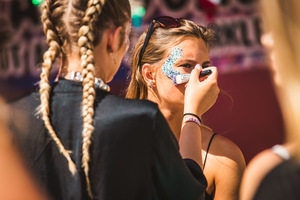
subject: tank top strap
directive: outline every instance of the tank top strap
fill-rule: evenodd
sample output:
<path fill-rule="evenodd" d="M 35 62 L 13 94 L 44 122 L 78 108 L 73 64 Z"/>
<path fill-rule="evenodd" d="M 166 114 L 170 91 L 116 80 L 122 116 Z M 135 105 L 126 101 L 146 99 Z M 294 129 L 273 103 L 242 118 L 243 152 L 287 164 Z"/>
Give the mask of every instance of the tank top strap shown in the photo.
<path fill-rule="evenodd" d="M 271 149 L 273 153 L 277 155 L 284 160 L 288 160 L 290 157 L 289 153 L 285 147 L 281 145 L 277 144 L 278 145 L 274 145 Z"/>
<path fill-rule="evenodd" d="M 204 159 L 203 166 L 203 170 L 204 170 L 207 158 L 207 157 L 211 143 L 214 137 L 217 133 L 214 133 L 211 137 L 207 147 L 206 153 Z"/>

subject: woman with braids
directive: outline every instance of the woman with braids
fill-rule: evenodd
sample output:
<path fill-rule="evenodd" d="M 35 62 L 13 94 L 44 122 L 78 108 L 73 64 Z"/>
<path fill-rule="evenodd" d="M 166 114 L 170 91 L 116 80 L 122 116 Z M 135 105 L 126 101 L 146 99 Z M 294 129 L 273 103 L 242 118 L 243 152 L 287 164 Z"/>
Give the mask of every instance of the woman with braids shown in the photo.
<path fill-rule="evenodd" d="M 186 101 L 190 92 L 189 87 L 194 83 L 189 81 L 186 89 L 185 77 L 192 71 L 195 66 L 199 67 L 203 71 L 207 70 L 216 71 L 216 67 L 210 67 L 209 54 L 209 44 L 212 40 L 214 35 L 212 30 L 197 25 L 191 21 L 184 19 L 176 19 L 166 16 L 154 18 L 148 30 L 148 34 L 144 33 L 141 35 L 133 51 L 131 69 L 131 80 L 127 94 L 127 98 L 143 99 L 147 99 L 157 103 L 162 113 L 167 120 L 177 140 L 180 142 L 182 135 L 182 118 L 191 117 L 195 114 L 201 118 L 201 113 L 191 113 L 187 110 L 190 102 Z M 238 199 L 238 195 L 241 178 L 245 166 L 245 162 L 242 154 L 239 148 L 231 141 L 219 134 L 215 134 L 211 129 L 203 125 L 201 126 L 202 142 L 197 148 L 202 151 L 203 161 L 201 164 L 203 171 L 208 183 L 205 199 Z M 200 95 L 207 91 L 198 89 L 192 92 Z M 204 82 L 214 74 L 207 76 L 199 79 Z M 174 22 L 172 27 L 170 21 Z M 146 42 L 146 48 L 144 47 Z"/>
<path fill-rule="evenodd" d="M 40 184 L 46 194 L 52 199 L 173 199 L 199 199 L 203 197 L 206 186 L 206 180 L 199 165 L 202 161 L 201 153 L 197 148 L 201 142 L 201 134 L 198 125 L 191 120 L 186 120 L 180 143 L 180 154 L 178 144 L 157 105 L 149 101 L 130 100 L 117 97 L 109 93 L 109 87 L 105 84 L 112 80 L 128 47 L 131 17 L 129 0 L 45 0 L 42 10 L 42 21 L 49 48 L 44 55 L 39 90 L 13 103 L 15 109 L 22 110 L 28 122 L 22 134 L 16 131 L 16 139 L 29 169 Z M 188 99 L 189 105 L 188 111 L 201 115 L 213 105 L 218 95 L 218 88 L 216 83 L 217 73 L 213 73 L 207 80 L 200 83 L 198 77 L 201 70 L 195 69 L 192 73 L 192 84 L 187 88 L 191 91 L 202 90 L 208 91 L 199 95 L 189 92 Z M 59 80 L 50 87 L 49 80 L 50 69 L 58 57 L 60 62 Z M 199 129 L 199 133 L 189 131 L 190 129 Z"/>

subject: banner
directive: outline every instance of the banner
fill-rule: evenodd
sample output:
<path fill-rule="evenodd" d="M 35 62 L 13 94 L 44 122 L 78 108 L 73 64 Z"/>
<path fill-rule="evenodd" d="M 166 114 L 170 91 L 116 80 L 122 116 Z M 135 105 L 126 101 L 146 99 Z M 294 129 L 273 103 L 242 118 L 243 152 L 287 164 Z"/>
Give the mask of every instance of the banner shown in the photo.
<path fill-rule="evenodd" d="M 132 28 L 131 41 L 131 49 L 140 34 L 147 29 L 152 18 L 157 16 L 164 15 L 189 19 L 200 25 L 204 25 L 213 28 L 216 32 L 216 41 L 210 52 L 210 57 L 212 64 L 218 67 L 220 73 L 228 73 L 240 70 L 249 70 L 264 67 L 267 65 L 266 53 L 260 44 L 261 28 L 261 22 L 258 11 L 258 3 L 254 0 L 146 0 L 144 3 L 146 12 L 141 21 L 142 22 L 140 26 Z M 30 87 L 39 80 L 40 68 L 44 51 L 48 48 L 45 42 L 45 38 L 40 20 L 40 8 L 34 6 L 31 0 L 0 0 L 0 32 L 10 33 L 5 41 L 1 40 L 0 53 L 0 84 L 4 81 L 10 85 L 15 84 L 19 87 Z M 129 63 L 129 50 L 122 63 L 122 74 L 118 73 L 115 79 L 123 81 L 126 80 Z M 56 75 L 58 67 L 55 65 L 52 71 L 52 76 Z M 16 81 L 20 82 L 25 80 L 26 84 L 17 84 Z"/>
<path fill-rule="evenodd" d="M 11 34 L 5 44 L 1 44 L 0 49 L 0 79 L 8 79 L 12 77 L 17 78 L 21 78 L 26 76 L 33 77 L 38 77 L 40 72 L 40 64 L 42 63 L 43 53 L 48 47 L 45 42 L 45 38 L 40 20 L 40 12 L 39 8 L 33 6 L 32 2 L 29 0 L 0 0 L 0 7 L 1 11 L 0 18 L 1 23 L 0 28 L 2 30 L 10 30 Z"/>
<path fill-rule="evenodd" d="M 146 3 L 146 13 L 144 17 L 144 22 L 141 27 L 136 29 L 141 32 L 140 29 L 146 30 L 152 18 L 156 16 L 163 15 L 171 16 L 177 18 L 185 18 L 191 20 L 197 24 L 207 26 L 215 30 L 216 34 L 216 40 L 214 46 L 211 48 L 210 57 L 212 64 L 218 67 L 220 73 L 231 72 L 238 70 L 247 70 L 255 68 L 259 68 L 267 66 L 266 51 L 261 47 L 260 38 L 262 32 L 262 28 L 258 6 L 258 1 L 254 0 L 148 0 Z"/>

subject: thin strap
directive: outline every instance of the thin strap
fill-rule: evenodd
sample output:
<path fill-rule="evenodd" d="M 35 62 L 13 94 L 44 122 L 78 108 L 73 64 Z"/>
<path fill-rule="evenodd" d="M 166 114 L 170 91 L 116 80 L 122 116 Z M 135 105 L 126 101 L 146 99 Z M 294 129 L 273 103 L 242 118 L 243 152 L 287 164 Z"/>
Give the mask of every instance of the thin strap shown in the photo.
<path fill-rule="evenodd" d="M 211 137 L 209 142 L 208 145 L 204 160 L 203 166 L 203 170 L 204 170 L 206 162 L 209 149 L 212 141 L 214 137 L 217 133 L 214 133 Z"/>
<path fill-rule="evenodd" d="M 281 145 L 274 145 L 272 148 L 273 153 L 277 155 L 284 160 L 288 160 L 290 157 L 289 153 L 286 148 Z"/>

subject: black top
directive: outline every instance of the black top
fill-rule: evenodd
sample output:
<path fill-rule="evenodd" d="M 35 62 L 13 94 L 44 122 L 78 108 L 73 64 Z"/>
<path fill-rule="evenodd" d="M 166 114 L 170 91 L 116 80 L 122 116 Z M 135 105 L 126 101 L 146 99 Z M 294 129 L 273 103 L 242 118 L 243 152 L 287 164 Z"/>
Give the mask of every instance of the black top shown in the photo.
<path fill-rule="evenodd" d="M 94 122 L 95 130 L 92 137 L 92 143 L 90 149 L 91 158 L 89 175 L 94 199 L 109 200 L 127 199 L 134 200 L 161 199 L 165 200 L 198 199 L 203 198 L 207 183 L 200 167 L 192 160 L 182 160 L 177 142 L 167 123 L 156 104 L 146 101 L 124 99 L 98 89 L 96 93 Z M 38 91 L 12 103 L 15 108 L 12 127 L 21 152 L 31 171 L 43 189 L 54 200 L 67 199 L 89 199 L 86 189 L 85 177 L 81 167 L 82 125 L 81 107 L 82 99 L 82 83 L 62 79 L 52 86 L 50 105 L 50 119 L 56 133 L 67 150 L 72 150 L 71 156 L 77 168 L 77 173 L 73 177 L 69 171 L 66 159 L 60 152 L 56 144 L 49 135 L 41 119 L 35 115 L 36 109 L 40 103 Z M 21 121 L 15 119 L 22 114 L 23 116 L 22 131 L 15 129 Z"/>
<path fill-rule="evenodd" d="M 300 200 L 300 165 L 291 160 L 284 161 L 269 172 L 262 181 L 254 197 L 254 200 L 291 200 Z"/>

